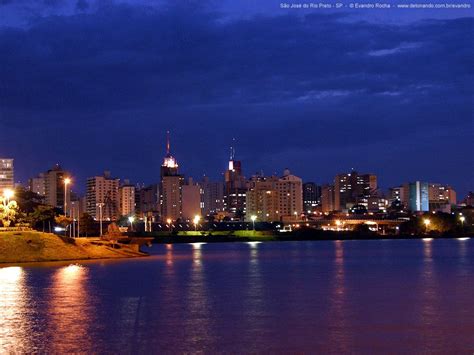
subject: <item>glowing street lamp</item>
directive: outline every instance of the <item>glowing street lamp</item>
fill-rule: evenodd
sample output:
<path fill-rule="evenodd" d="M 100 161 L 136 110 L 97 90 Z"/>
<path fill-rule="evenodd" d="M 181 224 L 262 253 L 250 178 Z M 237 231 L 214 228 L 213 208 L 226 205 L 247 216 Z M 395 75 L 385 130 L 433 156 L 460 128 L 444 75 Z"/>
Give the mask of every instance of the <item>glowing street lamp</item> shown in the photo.
<path fill-rule="evenodd" d="M 170 234 L 171 233 L 171 229 L 172 225 L 171 226 L 172 221 L 171 218 L 167 218 L 166 222 L 167 222 L 169 230 Z"/>
<path fill-rule="evenodd" d="M 425 225 L 425 233 L 427 233 L 429 225 L 430 225 L 431 221 L 427 218 L 426 217 L 423 221 L 423 222 Z"/>
<path fill-rule="evenodd" d="M 130 230 L 133 231 L 133 223 L 135 219 L 135 217 L 131 216 L 127 218 L 129 219 L 128 220 L 130 223 Z"/>
<path fill-rule="evenodd" d="M 14 195 L 14 191 L 12 189 L 6 188 L 3 192 L 3 196 L 6 201 L 7 204 L 9 204 L 10 200 Z"/>
<path fill-rule="evenodd" d="M 67 177 L 65 178 L 64 179 L 64 214 L 67 218 L 67 186 L 71 183 L 71 179 Z"/>
<path fill-rule="evenodd" d="M 253 230 L 255 230 L 255 222 L 257 218 L 257 217 L 256 215 L 252 215 L 251 218 L 252 223 L 253 227 Z"/>
<path fill-rule="evenodd" d="M 338 232 L 342 223 L 340 220 L 336 220 L 335 222 L 337 227 Z"/>
<path fill-rule="evenodd" d="M 103 232 L 103 223 L 102 225 L 103 217 L 103 208 L 105 204 L 106 203 L 97 203 L 96 205 L 99 209 L 99 216 L 100 232 L 100 236 L 102 236 Z"/>
<path fill-rule="evenodd" d="M 197 231 L 197 226 L 200 220 L 200 216 L 198 215 L 196 215 L 193 220 L 194 225 L 195 227 L 195 231 Z"/>
<path fill-rule="evenodd" d="M 462 216 L 462 214 L 459 218 L 461 222 L 462 226 L 463 229 L 465 218 L 465 216 Z"/>

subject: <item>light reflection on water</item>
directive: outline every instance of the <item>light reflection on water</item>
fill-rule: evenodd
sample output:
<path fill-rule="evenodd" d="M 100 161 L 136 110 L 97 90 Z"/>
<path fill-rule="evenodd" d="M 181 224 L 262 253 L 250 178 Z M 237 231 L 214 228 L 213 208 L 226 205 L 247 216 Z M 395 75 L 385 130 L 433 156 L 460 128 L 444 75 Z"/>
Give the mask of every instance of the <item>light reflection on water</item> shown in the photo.
<path fill-rule="evenodd" d="M 7 267 L 0 269 L 0 351 L 10 353 L 27 351 L 31 347 L 28 340 L 28 319 L 26 319 L 27 311 L 29 300 L 28 290 L 26 286 L 25 277 L 25 271 L 20 267 Z"/>
<path fill-rule="evenodd" d="M 48 330 L 51 348 L 54 353 L 64 353 L 74 349 L 74 351 L 87 351 L 92 348 L 93 338 L 93 334 L 89 331 L 89 327 L 94 323 L 94 313 L 93 304 L 94 296 L 89 293 L 87 282 L 89 277 L 89 268 L 79 265 L 70 265 L 57 269 L 51 277 L 52 283 L 49 289 L 48 316 Z"/>
<path fill-rule="evenodd" d="M 347 320 L 349 318 L 347 312 L 346 302 L 344 254 L 344 241 L 334 241 L 334 261 L 331 292 L 328 315 L 328 339 L 327 343 L 332 345 L 326 350 L 348 353 L 352 342 L 350 338 L 352 334 L 346 331 L 348 327 Z"/>
<path fill-rule="evenodd" d="M 0 353 L 159 353 L 226 352 L 230 353 L 321 352 L 327 353 L 368 352 L 458 352 L 472 353 L 474 349 L 474 244 L 469 240 L 427 240 L 384 241 L 359 241 L 216 244 L 174 244 L 153 246 L 151 258 L 116 261 L 86 262 L 81 265 L 46 264 L 35 266 L 0 268 Z"/>

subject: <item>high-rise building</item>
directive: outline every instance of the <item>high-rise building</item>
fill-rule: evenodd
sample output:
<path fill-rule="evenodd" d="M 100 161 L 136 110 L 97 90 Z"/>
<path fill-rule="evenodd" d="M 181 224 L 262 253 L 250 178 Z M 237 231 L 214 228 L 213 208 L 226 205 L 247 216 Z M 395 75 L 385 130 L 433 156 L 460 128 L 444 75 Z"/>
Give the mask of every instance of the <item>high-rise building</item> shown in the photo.
<path fill-rule="evenodd" d="M 136 214 L 142 217 L 146 215 L 156 216 L 160 214 L 160 199 L 159 184 L 153 184 L 148 186 L 138 186 L 135 190 L 135 194 Z"/>
<path fill-rule="evenodd" d="M 120 198 L 119 191 L 120 179 L 111 177 L 110 171 L 105 171 L 102 176 L 91 177 L 87 179 L 87 190 L 86 194 L 87 208 L 87 213 L 97 220 L 101 218 L 100 214 L 102 211 L 102 220 L 114 221 L 120 216 Z"/>
<path fill-rule="evenodd" d="M 164 158 L 163 164 L 161 166 L 160 171 L 160 175 L 161 179 L 165 176 L 177 176 L 178 174 L 178 170 L 179 166 L 176 159 L 171 155 L 170 145 L 170 141 L 169 130 L 167 133 L 166 150 L 166 154 Z"/>
<path fill-rule="evenodd" d="M 408 203 L 407 208 L 412 212 L 425 212 L 429 211 L 429 184 L 425 182 L 416 181 L 416 182 L 405 184 L 404 187 L 408 192 Z"/>
<path fill-rule="evenodd" d="M 321 200 L 321 187 L 312 182 L 308 182 L 303 184 L 303 205 L 304 211 L 305 213 L 309 213 L 313 212 L 316 207 L 321 203 L 320 198 Z"/>
<path fill-rule="evenodd" d="M 123 185 L 119 187 L 120 212 L 120 216 L 131 216 L 135 215 L 135 186 L 131 185 L 127 179 Z"/>
<path fill-rule="evenodd" d="M 334 206 L 337 211 L 346 211 L 356 204 L 360 204 L 368 208 L 369 198 L 376 195 L 377 185 L 377 177 L 372 174 L 360 174 L 355 171 L 349 173 L 336 175 L 334 182 Z"/>
<path fill-rule="evenodd" d="M 403 207 L 407 207 L 408 203 L 408 190 L 403 186 L 399 186 L 391 188 L 390 187 L 388 201 L 391 204 L 399 204 L 403 206 Z"/>
<path fill-rule="evenodd" d="M 40 174 L 36 177 L 30 179 L 30 190 L 45 197 L 44 203 L 50 206 L 63 210 L 64 206 L 65 188 L 64 179 L 71 175 L 59 165 L 57 164 L 45 173 Z M 70 207 L 71 192 L 70 187 L 66 185 L 67 193 L 67 201 L 66 205 Z"/>
<path fill-rule="evenodd" d="M 44 173 L 40 173 L 37 177 L 30 178 L 29 181 L 29 187 L 28 185 L 29 190 L 41 196 L 45 196 L 46 194 L 45 178 L 45 174 Z"/>
<path fill-rule="evenodd" d="M 14 187 L 14 170 L 13 159 L 0 158 L 0 192 L 4 190 L 5 189 L 13 189 Z"/>
<path fill-rule="evenodd" d="M 182 187 L 182 217 L 187 220 L 192 220 L 195 215 L 201 216 L 201 187 L 194 182 L 192 178 L 189 178 L 187 182 Z"/>
<path fill-rule="evenodd" d="M 254 176 L 248 183 L 248 188 L 246 199 L 247 207 L 246 220 L 250 221 L 252 216 L 256 216 L 259 221 L 291 221 L 300 220 L 303 209 L 303 197 L 302 182 L 301 178 L 291 174 L 289 170 L 285 169 L 283 176 L 279 178 L 275 176 L 267 177 L 259 175 Z"/>
<path fill-rule="evenodd" d="M 68 205 L 68 216 L 69 216 L 75 219 L 80 219 L 80 218 L 85 211 L 86 213 L 86 209 L 85 196 L 81 197 L 76 194 L 72 192 L 71 193 L 70 202 Z"/>
<path fill-rule="evenodd" d="M 202 192 L 201 198 L 202 206 L 202 213 L 204 216 L 218 213 L 224 211 L 224 182 L 211 182 L 208 177 L 204 177 L 200 184 Z"/>
<path fill-rule="evenodd" d="M 465 198 L 462 201 L 461 205 L 464 206 L 474 206 L 474 192 L 470 191 L 469 192 Z"/>
<path fill-rule="evenodd" d="M 168 219 L 175 221 L 181 217 L 182 205 L 182 191 L 183 177 L 179 175 L 173 176 L 163 176 L 161 183 L 161 218 L 164 222 Z"/>
<path fill-rule="evenodd" d="M 182 217 L 182 186 L 184 179 L 178 172 L 178 164 L 176 160 L 171 154 L 170 147 L 169 132 L 167 132 L 166 154 L 161 168 L 160 194 L 161 218 L 164 221 L 170 219 L 174 221 Z"/>
<path fill-rule="evenodd" d="M 285 169 L 283 176 L 276 181 L 276 188 L 279 194 L 279 212 L 281 220 L 299 220 L 301 215 L 303 212 L 303 194 L 302 179 L 296 176 L 291 174 L 289 170 Z"/>
<path fill-rule="evenodd" d="M 269 177 L 257 176 L 252 177 L 248 184 L 248 190 L 246 194 L 246 221 L 251 221 L 254 215 L 258 221 L 267 222 L 280 221 L 280 213 L 279 209 L 280 197 L 277 187 L 278 178 L 274 176 Z"/>
<path fill-rule="evenodd" d="M 456 194 L 455 190 L 450 186 L 437 183 L 429 183 L 428 189 L 429 201 L 429 207 L 430 211 L 442 211 L 451 212 L 451 206 L 457 204 Z"/>
<path fill-rule="evenodd" d="M 335 210 L 334 199 L 334 186 L 332 185 L 323 185 L 321 189 L 321 198 L 322 212 L 326 213 L 331 212 Z"/>
<path fill-rule="evenodd" d="M 225 172 L 224 177 L 224 209 L 238 219 L 242 219 L 246 212 L 246 192 L 247 190 L 245 178 L 242 171 L 241 161 L 235 160 L 235 151 L 234 147 L 231 147 L 231 151 L 228 168 Z"/>

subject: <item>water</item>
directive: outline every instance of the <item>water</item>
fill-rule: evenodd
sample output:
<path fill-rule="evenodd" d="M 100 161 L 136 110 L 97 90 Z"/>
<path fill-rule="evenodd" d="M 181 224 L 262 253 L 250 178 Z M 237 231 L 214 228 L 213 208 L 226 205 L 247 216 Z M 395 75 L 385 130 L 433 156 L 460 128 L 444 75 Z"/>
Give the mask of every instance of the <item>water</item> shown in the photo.
<path fill-rule="evenodd" d="M 116 261 L 99 261 L 70 265 L 61 263 L 0 268 L 0 353 L 7 353 L 165 353 L 281 353 L 310 352 L 341 353 L 345 352 L 370 353 L 474 353 L 474 240 L 454 240 L 429 240 L 251 243 L 156 245 L 151 248 L 153 257 Z"/>

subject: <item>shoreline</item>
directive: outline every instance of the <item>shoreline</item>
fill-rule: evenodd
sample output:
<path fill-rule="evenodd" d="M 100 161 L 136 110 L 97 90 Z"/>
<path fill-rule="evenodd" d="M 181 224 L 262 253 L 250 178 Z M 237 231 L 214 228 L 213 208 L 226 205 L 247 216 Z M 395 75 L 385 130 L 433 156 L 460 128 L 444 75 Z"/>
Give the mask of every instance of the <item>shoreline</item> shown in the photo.
<path fill-rule="evenodd" d="M 118 257 L 105 257 L 91 258 L 69 259 L 57 259 L 29 261 L 10 261 L 6 262 L 4 261 L 0 261 L 0 268 L 4 267 L 17 266 L 26 266 L 30 265 L 32 266 L 40 264 L 57 264 L 66 263 L 73 264 L 81 262 L 107 261 L 117 261 L 129 259 L 144 258 L 148 257 L 151 255 L 143 252 L 143 255 L 130 256 Z"/>
<path fill-rule="evenodd" d="M 249 242 L 258 241 L 263 242 L 296 241 L 323 241 L 366 240 L 404 240 L 427 239 L 445 239 L 474 238 L 474 234 L 432 235 L 410 235 L 406 234 L 400 235 L 386 235 L 384 236 L 376 234 L 362 234 L 350 232 L 332 232 L 324 231 L 322 232 L 301 233 L 287 234 L 265 234 L 267 235 L 247 233 L 240 235 L 211 235 L 199 235 L 196 233 L 184 235 L 166 235 L 138 234 L 133 235 L 135 238 L 146 237 L 153 237 L 153 244 L 172 244 L 205 242 L 209 243 L 220 242 L 224 243 L 241 242 Z"/>
<path fill-rule="evenodd" d="M 243 235 L 239 236 L 219 235 L 189 235 L 155 236 L 152 244 L 178 244 L 211 243 L 286 242 L 325 241 L 345 241 L 370 240 L 374 241 L 389 240 L 427 240 L 448 239 L 467 240 L 474 239 L 474 235 L 451 236 L 409 235 L 391 235 L 387 236 L 373 235 L 363 235 L 351 233 L 330 232 L 305 235 L 279 235 L 275 234 L 269 235 Z M 133 248 L 125 244 L 120 244 L 118 249 L 112 248 L 102 242 L 96 245 L 99 240 L 97 237 L 71 239 L 46 233 L 36 232 L 29 232 L 28 239 L 33 234 L 41 238 L 53 238 L 60 241 L 69 247 L 78 248 L 80 252 L 92 247 L 95 253 L 81 254 L 75 254 L 78 256 L 64 257 L 57 256 L 47 257 L 37 254 L 33 256 L 29 255 L 23 258 L 5 260 L 5 254 L 2 249 L 2 239 L 0 233 L 0 268 L 14 266 L 37 265 L 45 263 L 71 263 L 71 264 L 84 262 L 121 260 L 147 257 L 151 254 Z M 150 234 L 142 235 L 135 233 L 132 238 L 150 238 Z M 16 242 L 20 241 L 18 235 L 12 235 L 8 238 L 17 238 Z M 52 251 L 59 251 L 56 247 Z"/>
<path fill-rule="evenodd" d="M 140 251 L 139 247 L 135 245 L 119 244 L 102 241 L 97 238 L 72 238 L 60 236 L 53 234 L 34 231 L 25 231 L 21 232 L 0 232 L 0 265 L 51 262 L 71 262 L 91 260 L 101 260 L 123 259 L 148 256 L 147 253 Z"/>

